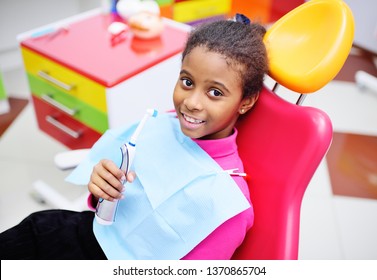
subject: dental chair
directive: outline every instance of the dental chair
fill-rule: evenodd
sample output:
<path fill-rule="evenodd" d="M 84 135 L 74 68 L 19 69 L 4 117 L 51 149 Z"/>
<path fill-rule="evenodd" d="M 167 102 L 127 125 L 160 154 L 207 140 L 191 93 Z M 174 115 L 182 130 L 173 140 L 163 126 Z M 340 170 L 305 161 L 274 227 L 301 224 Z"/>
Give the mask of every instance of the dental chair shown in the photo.
<path fill-rule="evenodd" d="M 244 241 L 234 254 L 232 259 L 298 259 L 298 249 L 301 202 L 305 191 L 318 166 L 329 148 L 332 138 L 332 124 L 325 112 L 315 108 L 301 106 L 305 96 L 320 89 L 333 79 L 342 67 L 352 46 L 354 29 L 353 17 L 347 5 L 342 0 L 311 0 L 291 11 L 274 24 L 267 32 L 264 39 L 268 52 L 270 67 L 269 76 L 279 85 L 300 94 L 296 104 L 288 102 L 276 93 L 277 85 L 272 89 L 264 88 L 254 108 L 237 122 L 239 152 L 248 176 L 248 181 L 255 214 L 254 225 L 248 233 Z M 83 197 L 67 206 L 67 202 L 41 182 L 35 182 L 39 193 L 52 203 L 59 200 L 60 206 L 55 203 L 55 207 L 77 209 Z M 88 150 L 68 151 L 55 157 L 57 164 L 64 169 L 76 166 Z M 49 199 L 46 194 L 55 200 Z"/>
<path fill-rule="evenodd" d="M 239 133 L 238 138 L 239 153 L 243 161 L 246 172 L 255 214 L 254 224 L 242 244 L 233 255 L 233 259 L 257 259 L 261 260 L 272 259 L 298 259 L 301 202 L 306 189 L 318 166 L 328 150 L 332 139 L 332 124 L 326 113 L 316 108 L 301 106 L 305 96 L 320 89 L 333 79 L 343 66 L 352 46 L 354 30 L 354 22 L 350 9 L 342 0 L 311 0 L 293 10 L 273 24 L 264 37 L 269 57 L 270 67 L 269 75 L 276 83 L 273 89 L 264 88 L 257 103 L 250 112 L 240 119 L 237 125 Z M 300 94 L 296 104 L 290 103 L 275 93 L 278 85 Z"/>

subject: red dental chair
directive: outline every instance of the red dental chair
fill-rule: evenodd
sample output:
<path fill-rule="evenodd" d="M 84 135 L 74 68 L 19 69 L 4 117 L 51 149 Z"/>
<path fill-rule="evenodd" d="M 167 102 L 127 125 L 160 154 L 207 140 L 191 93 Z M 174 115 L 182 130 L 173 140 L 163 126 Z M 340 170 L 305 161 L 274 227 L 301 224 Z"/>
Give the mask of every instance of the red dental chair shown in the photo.
<path fill-rule="evenodd" d="M 342 0 L 312 0 L 303 4 L 284 16 L 269 29 L 264 38 L 268 52 L 270 64 L 270 77 L 280 85 L 301 94 L 296 104 L 289 103 L 267 88 L 262 91 L 259 99 L 254 108 L 238 122 L 238 140 L 239 152 L 244 164 L 245 170 L 249 177 L 248 183 L 255 214 L 254 225 L 248 233 L 243 243 L 233 255 L 233 259 L 298 259 L 300 215 L 301 202 L 305 191 L 318 166 L 329 148 L 332 138 L 332 124 L 325 112 L 315 108 L 299 106 L 306 94 L 314 92 L 321 88 L 334 78 L 343 65 L 352 46 L 354 27 L 353 17 L 347 5 Z"/>

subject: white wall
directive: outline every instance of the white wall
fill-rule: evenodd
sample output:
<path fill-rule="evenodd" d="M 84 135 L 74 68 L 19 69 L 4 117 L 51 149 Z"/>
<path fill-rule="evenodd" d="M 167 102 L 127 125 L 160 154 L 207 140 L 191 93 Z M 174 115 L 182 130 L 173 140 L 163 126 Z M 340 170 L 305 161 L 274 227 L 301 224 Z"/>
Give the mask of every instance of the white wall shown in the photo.
<path fill-rule="evenodd" d="M 84 11 L 96 8 L 100 6 L 100 0 L 0 0 L 0 70 L 7 71 L 21 66 L 22 62 L 19 54 L 18 43 L 16 39 L 17 35 L 24 32 L 37 27 L 57 21 Z"/>
<path fill-rule="evenodd" d="M 354 40 L 355 44 L 377 54 L 377 0 L 343 0 L 348 4 L 351 9 L 354 16 L 355 22 L 355 38 Z"/>

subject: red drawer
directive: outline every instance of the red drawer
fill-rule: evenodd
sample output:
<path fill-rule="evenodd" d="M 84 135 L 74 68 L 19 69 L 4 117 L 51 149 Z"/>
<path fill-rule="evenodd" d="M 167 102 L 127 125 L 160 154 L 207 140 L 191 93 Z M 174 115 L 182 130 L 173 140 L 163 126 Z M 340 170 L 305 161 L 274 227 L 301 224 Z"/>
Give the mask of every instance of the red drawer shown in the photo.
<path fill-rule="evenodd" d="M 65 113 L 53 107 L 44 101 L 33 95 L 32 98 L 37 119 L 39 128 L 43 131 L 71 149 L 75 149 L 90 148 L 100 138 L 101 134 L 88 127 L 72 118 Z"/>

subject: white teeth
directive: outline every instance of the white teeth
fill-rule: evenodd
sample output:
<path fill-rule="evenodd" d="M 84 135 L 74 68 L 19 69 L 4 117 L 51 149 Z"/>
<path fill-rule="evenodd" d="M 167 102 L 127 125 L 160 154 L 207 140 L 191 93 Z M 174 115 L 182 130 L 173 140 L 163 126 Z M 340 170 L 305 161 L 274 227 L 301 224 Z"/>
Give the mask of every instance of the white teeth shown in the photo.
<path fill-rule="evenodd" d="M 204 121 L 192 118 L 184 114 L 183 113 L 183 118 L 184 116 L 185 120 L 191 123 L 198 124 L 204 122 Z"/>

